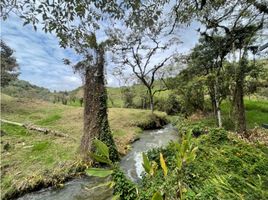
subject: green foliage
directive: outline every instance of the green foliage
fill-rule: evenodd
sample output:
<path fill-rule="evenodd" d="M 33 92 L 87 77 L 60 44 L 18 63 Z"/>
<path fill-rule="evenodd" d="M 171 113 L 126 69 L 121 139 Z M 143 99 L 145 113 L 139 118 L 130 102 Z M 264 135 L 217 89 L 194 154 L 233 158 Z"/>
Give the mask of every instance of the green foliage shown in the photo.
<path fill-rule="evenodd" d="M 5 42 L 1 40 L 0 42 L 1 52 L 1 87 L 7 86 L 11 81 L 16 80 L 19 74 L 18 70 L 19 70 L 18 64 L 13 54 L 14 52 Z"/>
<path fill-rule="evenodd" d="M 160 192 L 157 192 L 153 195 L 152 200 L 163 200 L 162 195 L 161 196 Z"/>
<path fill-rule="evenodd" d="M 225 117 L 224 115 L 222 121 L 223 127 L 227 130 L 235 130 L 235 124 L 234 120 L 230 118 L 231 117 L 225 115 Z"/>
<path fill-rule="evenodd" d="M 173 93 L 166 95 L 163 97 L 156 97 L 155 100 L 155 107 L 157 110 L 166 112 L 169 115 L 175 115 L 181 112 L 182 112 L 182 101 L 179 97 L 179 96 Z"/>
<path fill-rule="evenodd" d="M 206 133 L 206 127 L 203 125 L 205 124 L 199 123 L 197 124 L 196 124 L 192 126 L 191 127 L 192 132 L 193 136 L 198 137 L 201 135 Z"/>
<path fill-rule="evenodd" d="M 146 173 L 151 175 L 149 176 L 144 176 L 142 181 L 142 185 L 140 189 L 140 199 L 150 199 L 150 197 L 158 199 L 162 199 L 161 193 L 167 198 L 173 198 L 178 196 L 180 199 L 184 198 L 184 193 L 187 191 L 184 185 L 181 181 L 181 179 L 183 176 L 183 171 L 185 167 L 195 160 L 196 155 L 197 147 L 193 147 L 193 144 L 191 140 L 191 132 L 189 131 L 182 139 L 181 143 L 172 143 L 169 145 L 171 154 L 162 149 L 158 149 L 158 160 L 153 161 L 149 162 L 148 156 L 143 155 L 144 161 L 144 165 L 147 169 L 145 169 Z M 157 167 L 153 174 L 148 169 L 153 168 L 153 164 L 154 162 L 161 166 L 162 171 L 161 174 Z M 147 152 L 150 157 L 154 157 L 156 155 L 154 151 L 155 150 Z M 163 153 L 167 159 L 164 161 Z M 172 184 L 176 187 L 171 187 Z"/>
<path fill-rule="evenodd" d="M 205 106 L 205 77 L 201 76 L 200 77 L 196 76 L 195 77 L 195 72 L 193 72 L 194 68 L 193 70 L 192 66 L 181 71 L 181 73 L 177 76 L 173 78 L 168 79 L 171 89 L 179 96 L 175 99 L 169 99 L 172 100 L 174 104 L 176 100 L 179 104 L 180 106 L 180 112 L 189 115 L 198 110 L 199 110 L 203 111 Z"/>
<path fill-rule="evenodd" d="M 43 142 L 39 142 L 33 145 L 32 150 L 33 151 L 38 152 L 47 150 L 51 145 L 51 142 L 45 141 L 41 141 Z"/>
<path fill-rule="evenodd" d="M 57 114 L 53 114 L 49 116 L 48 117 L 37 122 L 38 125 L 42 125 L 44 126 L 54 124 L 60 119 L 61 119 L 61 115 Z"/>
<path fill-rule="evenodd" d="M 230 135 L 223 129 L 206 129 L 206 133 L 196 138 L 189 140 L 189 131 L 180 144 L 175 143 L 171 143 L 165 148 L 155 149 L 148 152 L 149 159 L 160 163 L 159 154 L 161 151 L 165 159 L 169 172 L 167 176 L 163 176 L 161 169 L 157 170 L 154 176 L 144 176 L 139 191 L 140 194 L 139 199 L 150 199 L 158 190 L 165 194 L 165 198 L 170 199 L 232 199 L 267 199 L 268 195 L 267 191 L 268 183 L 268 151 L 266 146 L 255 144 L 248 144 L 232 135 Z M 179 155 L 184 155 L 183 160 Z M 194 147 L 198 146 L 198 150 Z M 193 152 L 192 156 L 190 152 Z"/>
<path fill-rule="evenodd" d="M 149 118 L 148 116 L 147 120 L 141 120 L 137 122 L 137 126 L 144 130 L 160 128 L 162 127 L 168 123 L 167 115 L 162 113 L 158 113 L 154 112 L 156 113 L 150 113 Z"/>
<path fill-rule="evenodd" d="M 146 154 L 144 153 L 142 154 L 143 160 L 143 164 L 142 164 L 146 173 L 151 176 L 154 176 L 156 172 L 156 171 L 158 168 L 158 164 L 154 161 L 149 161 L 149 160 Z"/>
<path fill-rule="evenodd" d="M 107 111 L 107 92 L 105 87 L 105 90 L 103 94 L 101 96 L 100 94 L 99 100 L 101 107 L 97 113 L 96 112 L 98 119 L 97 117 L 99 128 L 100 128 L 100 132 L 97 139 L 101 141 L 107 145 L 109 149 L 109 159 L 114 162 L 120 160 L 116 145 L 115 144 L 110 127 L 109 125 Z"/>
<path fill-rule="evenodd" d="M 89 176 L 106 177 L 112 174 L 112 179 L 115 184 L 114 185 L 114 194 L 122 199 L 133 200 L 137 198 L 136 190 L 137 191 L 136 185 L 129 180 L 128 180 L 124 174 L 119 168 L 116 163 L 112 163 L 112 162 L 109 158 L 109 151 L 108 146 L 99 140 L 95 139 L 94 144 L 96 148 L 96 153 L 92 153 L 90 154 L 92 158 L 101 163 L 110 164 L 108 165 L 112 168 L 111 169 L 91 168 L 87 169 L 86 172 Z"/>
<path fill-rule="evenodd" d="M 268 104 L 266 100 L 256 99 L 255 98 L 249 99 L 246 96 L 244 99 L 246 114 L 247 129 L 251 129 L 256 126 L 260 126 L 268 121 L 268 114 L 267 116 L 268 108 Z M 233 120 L 230 116 L 231 105 L 229 101 L 223 101 L 221 105 L 222 116 L 223 122 L 223 127 L 227 130 L 234 130 L 235 125 Z M 215 119 L 213 115 L 206 115 L 201 119 L 189 121 L 185 121 L 187 127 L 187 124 L 191 124 L 191 125 L 192 129 L 194 127 L 192 125 L 203 126 L 205 129 L 205 126 L 212 127 L 216 127 Z"/>
<path fill-rule="evenodd" d="M 95 139 L 94 142 L 93 142 L 96 148 L 96 150 L 97 154 L 98 154 L 108 159 L 109 159 L 109 150 L 107 146 L 101 141 L 97 139 Z"/>
<path fill-rule="evenodd" d="M 97 139 L 94 139 L 93 144 L 94 145 L 96 150 L 94 151 L 96 152 L 90 152 L 89 154 L 91 158 L 98 162 L 107 164 L 111 166 L 113 166 L 112 160 L 110 160 L 109 149 L 107 145 L 103 142 Z"/>
<path fill-rule="evenodd" d="M 150 169 L 151 167 L 150 162 L 146 154 L 144 153 L 142 153 L 143 160 L 143 164 L 142 164 L 144 169 L 146 173 L 150 173 Z"/>
<path fill-rule="evenodd" d="M 49 101 L 51 101 L 53 96 L 53 95 L 48 89 L 41 87 L 39 87 L 29 83 L 29 82 L 22 80 L 16 80 L 12 81 L 6 86 L 2 88 L 2 92 L 13 97 L 23 98 L 38 99 Z"/>
<path fill-rule="evenodd" d="M 267 153 L 257 146 L 252 146 L 241 141 L 232 139 L 232 140 L 226 138 L 227 133 L 223 131 L 219 131 L 216 137 L 211 136 L 216 133 L 215 129 L 206 136 L 198 141 L 200 145 L 200 152 L 196 160 L 189 168 L 187 173 L 189 177 L 187 183 L 192 185 L 192 187 L 196 194 L 200 194 L 200 199 L 206 199 L 209 195 L 211 198 L 219 196 L 223 199 L 240 199 L 241 195 L 245 199 L 266 199 L 267 197 L 263 196 L 263 191 L 268 190 L 264 183 L 259 191 L 258 191 L 248 185 L 253 185 L 258 184 L 259 180 L 258 175 L 265 182 L 267 182 L 267 163 L 268 165 Z M 259 169 L 257 172 L 255 168 Z"/>
<path fill-rule="evenodd" d="M 223 144 L 229 141 L 227 134 L 227 132 L 223 129 L 213 128 L 215 129 L 211 129 L 209 134 L 208 134 L 207 139 L 211 145 L 212 144 L 218 145 Z"/>
<path fill-rule="evenodd" d="M 118 168 L 116 168 L 112 176 L 113 176 L 113 181 L 115 182 L 114 189 L 114 194 L 120 196 L 120 199 L 125 200 L 134 200 L 138 199 L 137 188 L 137 187 L 133 182 L 126 178 L 125 174 Z"/>
<path fill-rule="evenodd" d="M 135 96 L 134 90 L 133 92 L 131 89 L 132 88 L 126 87 L 121 89 L 122 91 L 124 103 L 124 107 L 127 108 L 133 107 L 134 103 L 133 104 L 133 100 Z"/>
<path fill-rule="evenodd" d="M 86 169 L 85 171 L 87 175 L 92 176 L 99 177 L 103 178 L 108 176 L 112 174 L 113 172 L 113 170 L 104 169 L 98 168 L 88 168 L 90 169 Z"/>
<path fill-rule="evenodd" d="M 196 152 L 198 149 L 198 147 L 193 147 L 193 145 L 191 139 L 192 131 L 188 131 L 188 133 L 187 134 L 183 136 L 181 144 L 177 143 L 175 143 L 175 146 L 177 150 L 175 154 L 176 158 L 176 166 L 178 170 L 181 170 L 183 166 L 183 165 L 188 164 L 195 160 L 196 156 Z"/>
<path fill-rule="evenodd" d="M 189 112 L 199 110 L 203 110 L 204 108 L 204 90 L 202 80 L 197 80 L 189 83 L 188 84 L 185 91 L 184 92 L 184 98 L 185 108 L 186 112 Z"/>

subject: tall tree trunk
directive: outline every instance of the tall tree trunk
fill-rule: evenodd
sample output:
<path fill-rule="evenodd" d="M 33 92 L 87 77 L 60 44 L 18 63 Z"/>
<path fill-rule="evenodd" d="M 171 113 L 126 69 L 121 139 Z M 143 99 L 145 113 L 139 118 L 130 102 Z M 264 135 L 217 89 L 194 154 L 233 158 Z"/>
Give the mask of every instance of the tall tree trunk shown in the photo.
<path fill-rule="evenodd" d="M 90 160 L 88 153 L 90 151 L 94 151 L 94 147 L 92 145 L 92 141 L 96 138 L 102 141 L 109 147 L 110 155 L 110 159 L 114 161 L 118 160 L 119 156 L 112 136 L 108 121 L 107 108 L 107 93 L 104 80 L 104 51 L 101 49 L 97 49 L 97 62 L 96 66 L 87 67 L 85 75 L 84 98 L 84 133 L 81 140 L 80 151 L 82 155 L 85 160 Z"/>
<path fill-rule="evenodd" d="M 236 131 L 240 134 L 245 134 L 246 132 L 246 122 L 245 113 L 244 98 L 243 100 L 244 94 L 244 72 L 246 65 L 245 61 L 242 56 L 242 60 L 240 59 L 236 77 L 236 83 L 234 91 L 233 103 L 234 107 L 234 112 L 236 124 Z"/>
<path fill-rule="evenodd" d="M 215 98 L 215 102 L 217 117 L 218 127 L 221 128 L 222 126 L 222 122 L 221 113 L 219 101 L 218 86 L 219 82 L 218 84 L 218 75 L 216 75 L 215 80 L 214 88 L 215 96 L 214 94 Z"/>
<path fill-rule="evenodd" d="M 151 88 L 148 88 L 148 91 L 150 103 L 150 109 L 152 112 L 153 114 L 154 110 L 154 103 L 153 94 Z"/>
<path fill-rule="evenodd" d="M 211 105 L 215 119 L 217 124 L 218 124 L 217 116 L 216 103 L 215 97 L 215 93 L 214 88 L 215 90 L 214 84 L 210 86 L 209 87 L 209 93 L 211 101 Z"/>

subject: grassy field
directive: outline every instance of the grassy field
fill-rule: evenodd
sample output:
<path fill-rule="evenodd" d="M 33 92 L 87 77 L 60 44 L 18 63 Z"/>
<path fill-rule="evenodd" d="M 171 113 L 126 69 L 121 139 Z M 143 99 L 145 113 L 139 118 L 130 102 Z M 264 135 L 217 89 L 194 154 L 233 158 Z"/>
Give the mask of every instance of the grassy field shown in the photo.
<path fill-rule="evenodd" d="M 257 126 L 257 127 L 268 123 L 268 102 L 267 100 L 257 99 L 251 99 L 245 98 L 244 101 L 245 103 L 246 113 L 247 129 L 251 129 Z M 234 122 L 230 119 L 229 115 L 230 109 L 230 103 L 226 101 L 224 101 L 221 106 L 222 115 L 224 128 L 228 129 L 229 130 L 233 130 L 234 128 Z M 201 122 L 208 126 L 212 127 L 216 127 L 215 119 L 211 114 L 207 116 L 205 116 L 195 117 L 195 114 L 192 120 L 192 123 L 199 123 Z"/>
<path fill-rule="evenodd" d="M 39 184 L 44 185 L 49 182 L 58 181 L 67 176 L 71 173 L 75 173 L 76 168 L 81 164 L 76 155 L 82 134 L 83 126 L 82 122 L 83 116 L 82 108 L 79 107 L 67 106 L 29 99 L 18 99 L 2 94 L 1 97 L 1 118 L 7 120 L 23 123 L 33 124 L 42 127 L 50 128 L 67 134 L 72 137 L 58 137 L 48 134 L 43 134 L 38 132 L 26 130 L 25 128 L 4 123 L 1 123 L 1 157 L 1 190 L 3 195 L 11 194 L 18 190 L 23 190 L 35 187 Z M 150 111 L 146 110 L 129 109 L 121 108 L 110 108 L 108 114 L 111 127 L 117 146 L 121 154 L 125 154 L 130 147 L 129 143 L 143 131 L 140 129 L 155 120 Z M 161 118 L 165 118 L 165 113 L 155 112 Z"/>
<path fill-rule="evenodd" d="M 122 89 L 117 87 L 107 87 L 108 101 L 108 107 L 116 108 L 120 108 L 124 107 L 124 100 L 122 92 Z M 134 105 L 141 105 L 141 97 L 145 95 L 146 95 L 146 87 L 140 84 L 137 84 L 130 87 L 131 91 L 134 95 L 133 101 Z M 169 90 L 164 90 L 166 91 L 157 92 L 155 95 L 155 100 L 162 99 L 166 100 L 171 92 L 173 91 Z M 81 87 L 74 90 L 70 93 L 78 98 L 78 99 L 82 97 L 83 95 L 83 90 Z M 73 102 L 68 101 L 68 105 L 79 107 L 81 107 L 79 100 L 77 100 Z"/>

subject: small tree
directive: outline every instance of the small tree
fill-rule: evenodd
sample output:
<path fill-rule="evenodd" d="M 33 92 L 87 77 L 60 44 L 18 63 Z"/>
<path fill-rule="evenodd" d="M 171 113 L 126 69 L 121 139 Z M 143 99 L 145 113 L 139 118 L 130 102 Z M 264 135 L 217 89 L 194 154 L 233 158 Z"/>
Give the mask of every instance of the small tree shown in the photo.
<path fill-rule="evenodd" d="M 213 36 L 209 37 L 206 35 L 200 38 L 199 43 L 193 50 L 190 57 L 190 63 L 193 68 L 195 68 L 195 74 L 207 77 L 206 78 L 206 82 L 211 100 L 213 110 L 217 120 L 218 126 L 222 128 L 222 121 L 220 105 L 223 99 L 226 98 L 226 93 L 227 89 L 225 87 L 225 82 L 223 79 L 223 62 L 228 52 L 225 47 L 226 43 L 226 38 L 218 36 Z"/>
<path fill-rule="evenodd" d="M 163 22 L 159 22 L 147 28 L 136 29 L 125 31 L 120 30 L 118 29 L 111 33 L 111 37 L 115 39 L 116 45 L 113 49 L 114 54 L 113 61 L 121 66 L 124 71 L 128 71 L 130 69 L 146 88 L 149 96 L 150 104 L 150 108 L 153 113 L 154 109 L 154 96 L 156 92 L 166 89 L 166 85 L 162 84 L 164 87 L 156 89 L 155 81 L 158 75 L 158 80 L 163 80 L 162 78 L 163 74 L 158 74 L 161 68 L 162 68 L 170 61 L 174 54 L 174 48 L 172 53 L 168 52 L 178 43 L 178 38 L 173 35 L 168 35 L 168 30 L 167 25 Z M 163 58 L 163 60 L 159 60 L 159 55 L 166 54 L 170 54 Z"/>
<path fill-rule="evenodd" d="M 128 108 L 133 107 L 133 100 L 135 96 L 134 90 L 133 92 L 130 87 L 123 87 L 122 90 L 124 103 L 124 107 Z"/>
<path fill-rule="evenodd" d="M 10 81 L 16 80 L 19 74 L 18 70 L 19 70 L 18 64 L 15 57 L 13 55 L 14 51 L 8 46 L 7 46 L 5 42 L 1 40 L 0 42 L 1 52 L 1 87 L 7 86 L 8 85 Z"/>

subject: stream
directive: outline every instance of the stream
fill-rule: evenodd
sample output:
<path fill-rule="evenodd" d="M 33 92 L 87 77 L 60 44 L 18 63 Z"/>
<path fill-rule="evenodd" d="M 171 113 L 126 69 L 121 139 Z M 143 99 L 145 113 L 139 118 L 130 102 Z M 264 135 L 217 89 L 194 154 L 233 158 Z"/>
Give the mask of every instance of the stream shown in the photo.
<path fill-rule="evenodd" d="M 90 177 L 84 177 L 79 179 L 75 179 L 64 184 L 64 187 L 60 189 L 48 188 L 43 189 L 39 191 L 27 194 L 17 199 L 18 200 L 106 200 L 112 198 L 112 189 L 107 189 L 107 187 L 97 187 L 96 185 L 107 182 L 104 178 Z M 120 166 L 127 176 L 129 178 L 133 181 L 137 182 L 141 177 L 141 173 L 143 172 L 142 161 L 142 152 L 145 152 L 153 148 L 164 146 L 170 142 L 178 139 L 178 135 L 176 129 L 171 125 L 167 125 L 161 129 L 155 130 L 149 130 L 145 131 L 140 135 L 140 139 L 132 144 L 132 147 L 129 153 L 121 159 Z"/>

